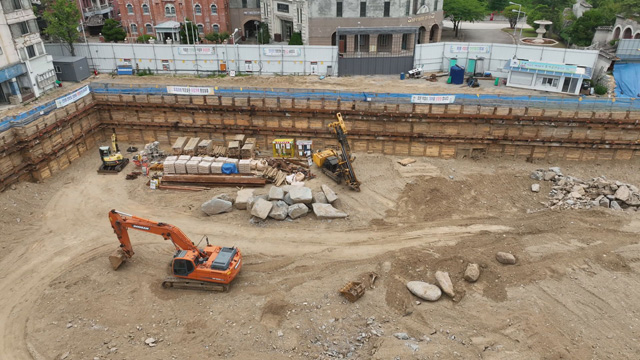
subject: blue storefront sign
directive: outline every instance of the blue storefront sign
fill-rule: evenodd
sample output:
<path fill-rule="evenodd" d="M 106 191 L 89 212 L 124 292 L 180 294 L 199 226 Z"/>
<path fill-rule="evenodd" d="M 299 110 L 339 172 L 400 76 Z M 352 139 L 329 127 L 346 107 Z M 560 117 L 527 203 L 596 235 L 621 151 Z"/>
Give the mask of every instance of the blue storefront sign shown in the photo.
<path fill-rule="evenodd" d="M 5 68 L 0 70 L 0 83 L 4 82 L 11 79 L 23 74 L 27 71 L 25 64 L 21 63 L 20 63 Z"/>

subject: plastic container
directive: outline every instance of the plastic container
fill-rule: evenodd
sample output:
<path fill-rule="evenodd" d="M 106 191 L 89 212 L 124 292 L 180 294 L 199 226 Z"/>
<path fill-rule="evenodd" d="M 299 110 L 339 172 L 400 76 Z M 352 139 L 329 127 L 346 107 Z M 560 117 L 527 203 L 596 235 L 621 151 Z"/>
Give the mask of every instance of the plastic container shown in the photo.
<path fill-rule="evenodd" d="M 400 80 L 405 80 L 405 74 L 406 73 L 402 72 L 400 74 Z"/>

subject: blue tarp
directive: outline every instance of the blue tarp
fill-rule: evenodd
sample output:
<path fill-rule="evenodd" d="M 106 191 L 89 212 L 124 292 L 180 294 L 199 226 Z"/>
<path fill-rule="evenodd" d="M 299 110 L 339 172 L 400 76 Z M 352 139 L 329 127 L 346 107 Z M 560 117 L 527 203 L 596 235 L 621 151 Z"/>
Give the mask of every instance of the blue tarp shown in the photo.
<path fill-rule="evenodd" d="M 640 97 L 640 64 L 636 63 L 615 63 L 613 73 L 616 83 L 615 93 L 617 97 L 626 97 L 635 98 Z"/>
<path fill-rule="evenodd" d="M 236 165 L 232 163 L 226 163 L 222 165 L 221 172 L 224 174 L 234 174 L 238 173 L 238 171 Z"/>

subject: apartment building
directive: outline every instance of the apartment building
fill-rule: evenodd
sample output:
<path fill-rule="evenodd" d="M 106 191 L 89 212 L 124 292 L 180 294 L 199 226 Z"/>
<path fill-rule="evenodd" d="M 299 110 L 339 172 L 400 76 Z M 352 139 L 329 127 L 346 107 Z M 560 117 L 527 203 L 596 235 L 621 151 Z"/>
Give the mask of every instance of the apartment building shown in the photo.
<path fill-rule="evenodd" d="M 180 24 L 188 19 L 196 24 L 201 36 L 213 32 L 232 32 L 228 13 L 229 5 L 228 0 L 117 0 L 120 11 L 120 19 L 129 36 L 134 39 L 141 35 L 146 34 L 156 36 L 159 42 L 166 42 L 170 39 L 175 42 L 179 42 L 179 34 Z"/>
<path fill-rule="evenodd" d="M 304 45 L 341 45 L 343 52 L 356 48 L 369 51 L 381 39 L 382 48 L 394 48 L 393 42 L 405 47 L 402 43 L 412 43 L 408 35 L 378 36 L 374 33 L 369 34 L 343 35 L 341 39 L 336 38 L 337 28 L 348 28 L 379 29 L 404 27 L 415 29 L 418 44 L 440 41 L 443 16 L 442 5 L 444 0 L 315 0 L 311 1 L 301 0 L 262 0 L 260 5 L 262 21 L 267 22 L 275 42 L 285 42 L 289 40 L 293 32 L 301 32 Z"/>
<path fill-rule="evenodd" d="M 19 103 L 39 96 L 45 91 L 54 87 L 56 77 L 51 56 L 46 54 L 36 21 L 36 17 L 33 12 L 30 0 L 0 0 L 1 9 L 0 14 L 0 102 L 7 103 Z"/>

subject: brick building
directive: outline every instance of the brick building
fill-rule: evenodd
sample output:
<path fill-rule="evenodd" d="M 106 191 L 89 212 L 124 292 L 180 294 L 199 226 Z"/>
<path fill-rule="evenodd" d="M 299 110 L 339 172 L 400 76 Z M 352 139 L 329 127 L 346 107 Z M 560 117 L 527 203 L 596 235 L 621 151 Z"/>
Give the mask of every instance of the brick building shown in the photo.
<path fill-rule="evenodd" d="M 117 0 L 122 24 L 131 38 L 136 38 L 141 35 L 146 34 L 156 36 L 159 42 L 166 42 L 167 39 L 171 39 L 175 42 L 179 42 L 179 29 L 181 23 L 188 19 L 196 24 L 202 37 L 206 34 L 214 32 L 232 32 L 230 24 L 228 0 Z"/>

